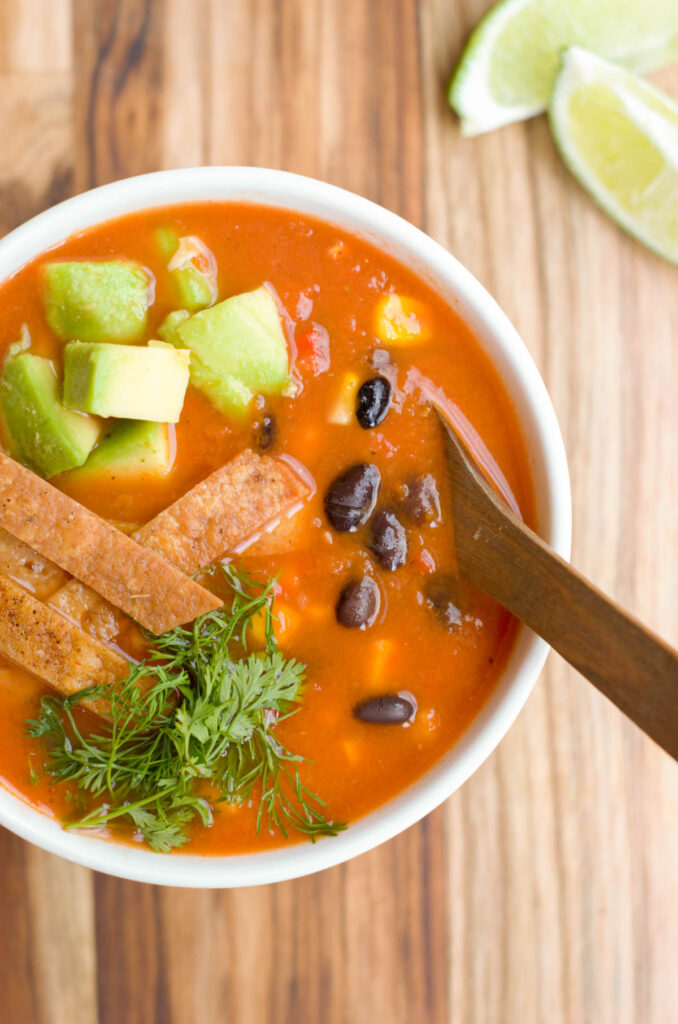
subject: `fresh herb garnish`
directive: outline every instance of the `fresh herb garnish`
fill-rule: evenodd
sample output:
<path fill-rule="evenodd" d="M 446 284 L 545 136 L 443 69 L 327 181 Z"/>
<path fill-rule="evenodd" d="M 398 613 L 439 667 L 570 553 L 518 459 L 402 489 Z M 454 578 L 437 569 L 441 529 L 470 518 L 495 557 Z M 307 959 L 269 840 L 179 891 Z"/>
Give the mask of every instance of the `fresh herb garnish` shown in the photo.
<path fill-rule="evenodd" d="M 149 640 L 148 657 L 132 667 L 124 683 L 94 685 L 68 697 L 43 696 L 38 718 L 27 723 L 29 735 L 43 739 L 47 750 L 46 771 L 56 780 L 73 782 L 93 798 L 104 798 L 94 810 L 65 828 L 99 828 L 117 819 L 131 823 L 152 849 L 164 853 L 189 841 L 189 825 L 197 819 L 210 826 L 215 805 L 222 801 L 241 804 L 259 796 L 258 828 L 279 829 L 286 838 L 290 829 L 306 834 L 313 841 L 321 835 L 335 835 L 346 826 L 326 819 L 323 801 L 302 784 L 297 766 L 305 759 L 288 751 L 273 734 L 277 723 L 297 711 L 305 668 L 294 660 L 286 660 L 277 648 L 273 630 L 273 582 L 263 586 L 227 564 L 217 567 L 232 594 L 232 604 L 200 617 L 189 629 L 179 628 Z M 74 711 L 85 701 L 105 701 L 111 710 L 99 729 L 84 732 Z M 247 633 L 255 616 L 264 616 L 265 651 L 247 651 Z"/>

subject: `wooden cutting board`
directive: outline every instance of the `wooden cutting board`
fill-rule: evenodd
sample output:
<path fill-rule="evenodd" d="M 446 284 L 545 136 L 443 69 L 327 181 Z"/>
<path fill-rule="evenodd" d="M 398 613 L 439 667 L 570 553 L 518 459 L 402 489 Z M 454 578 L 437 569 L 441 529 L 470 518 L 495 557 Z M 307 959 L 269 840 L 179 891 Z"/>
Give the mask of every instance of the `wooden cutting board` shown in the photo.
<path fill-rule="evenodd" d="M 678 634 L 678 273 L 620 233 L 573 183 L 559 161 L 543 118 L 465 142 L 444 102 L 444 83 L 466 35 L 488 4 L 483 0 L 0 0 L 0 233 L 74 192 L 140 171 L 203 163 L 259 164 L 310 174 L 357 191 L 411 219 L 452 250 L 491 290 L 522 333 L 548 383 L 563 429 L 573 472 L 576 565 L 675 645 Z M 319 876 L 258 890 L 182 892 L 113 880 L 67 864 L 0 830 L 0 1017 L 15 1024 L 181 1024 L 198 1020 L 250 1024 L 443 1024 L 667 1024 L 678 1005 L 678 774 L 675 765 L 555 656 L 511 734 L 476 776 L 438 812 L 382 848 Z M 678 96 L 678 70 L 658 78 Z"/>

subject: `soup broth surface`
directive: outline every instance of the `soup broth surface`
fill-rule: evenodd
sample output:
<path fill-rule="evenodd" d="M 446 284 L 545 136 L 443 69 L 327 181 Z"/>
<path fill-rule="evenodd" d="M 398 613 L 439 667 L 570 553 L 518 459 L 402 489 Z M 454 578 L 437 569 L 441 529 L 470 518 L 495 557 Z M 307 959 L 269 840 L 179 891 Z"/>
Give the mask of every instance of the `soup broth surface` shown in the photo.
<path fill-rule="evenodd" d="M 409 270 L 368 243 L 318 220 L 281 210 L 246 204 L 204 203 L 161 208 L 124 217 L 76 235 L 29 264 L 0 286 L 0 350 L 4 352 L 27 328 L 33 352 L 61 362 L 63 346 L 47 325 L 42 298 L 41 265 L 55 259 L 103 260 L 120 257 L 141 262 L 154 276 L 154 295 L 147 338 L 156 338 L 158 326 L 177 303 L 154 232 L 169 225 L 181 236 L 197 236 L 212 250 L 218 265 L 219 300 L 269 284 L 278 298 L 292 355 L 297 394 L 256 400 L 246 421 L 236 425 L 214 408 L 202 392 L 189 386 L 180 421 L 171 429 L 174 463 L 166 476 L 92 484 L 66 472 L 50 481 L 93 511 L 115 522 L 143 524 L 238 453 L 270 444 L 268 452 L 298 461 L 313 478 L 315 493 L 299 513 L 233 557 L 258 579 L 276 578 L 277 638 L 283 653 L 307 666 L 301 709 L 279 725 L 280 740 L 307 760 L 299 768 L 304 783 L 323 797 L 328 818 L 349 824 L 397 794 L 437 763 L 467 728 L 494 690 L 513 641 L 515 622 L 496 602 L 463 582 L 455 590 L 460 619 L 450 623 L 430 599 L 432 579 L 455 579 L 456 567 L 439 425 L 429 406 L 432 394 L 445 401 L 500 492 L 533 524 L 534 501 L 526 451 L 516 415 L 495 369 L 469 328 L 445 300 Z M 45 684 L 5 660 L 0 665 L 0 778 L 5 786 L 48 814 L 69 818 L 74 797 L 65 783 L 52 784 L 41 771 L 45 749 L 26 735 L 25 720 L 35 717 Z M 323 496 L 341 473 L 359 462 L 376 466 L 382 475 L 377 510 L 392 510 L 406 531 L 406 563 L 392 571 L 382 566 L 373 552 L 369 523 L 352 532 L 337 532 L 327 519 Z M 186 853 L 222 854 L 250 851 L 300 840 L 256 828 L 258 800 L 247 806 L 218 805 L 211 829 L 195 824 Z M 380 610 L 369 628 L 348 628 L 337 620 L 336 605 L 346 583 L 368 577 L 377 583 Z M 374 725 L 356 718 L 354 708 L 369 697 L 401 693 L 413 698 L 417 714 L 404 725 Z M 377 376 L 387 378 L 393 391 L 387 414 L 378 425 L 365 429 L 356 419 L 357 386 Z M 398 296 L 406 319 L 419 326 L 420 334 L 405 344 L 379 338 L 376 325 L 386 297 Z M 407 511 L 414 481 L 431 476 L 441 507 L 421 523 Z M 117 838 L 133 839 L 131 831 L 117 830 Z"/>

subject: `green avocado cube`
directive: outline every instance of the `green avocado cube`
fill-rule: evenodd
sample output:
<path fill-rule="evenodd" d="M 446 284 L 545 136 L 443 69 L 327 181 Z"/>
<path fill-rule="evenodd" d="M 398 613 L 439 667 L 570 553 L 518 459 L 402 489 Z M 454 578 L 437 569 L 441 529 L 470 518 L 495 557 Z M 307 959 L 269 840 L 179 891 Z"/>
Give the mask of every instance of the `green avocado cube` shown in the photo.
<path fill-rule="evenodd" d="M 158 328 L 158 334 L 161 339 L 177 348 L 182 348 L 183 346 L 178 333 L 178 326 L 191 316 L 187 309 L 180 309 L 171 312 L 167 315 Z"/>
<path fill-rule="evenodd" d="M 103 343 L 86 343 L 74 341 L 64 347 L 64 387 L 63 400 L 66 407 L 107 417 L 164 422 L 178 422 L 189 378 L 190 353 L 160 342 L 146 347 L 125 346 Z"/>
<path fill-rule="evenodd" d="M 157 242 L 168 263 L 168 268 L 178 301 L 188 311 L 192 313 L 212 305 L 218 297 L 217 266 L 214 254 L 198 236 L 178 236 L 176 232 L 169 228 L 160 228 L 156 233 Z"/>
<path fill-rule="evenodd" d="M 4 423 L 12 455 L 24 464 L 44 477 L 50 477 L 83 464 L 100 435 L 102 427 L 98 420 L 64 408 L 60 401 L 57 375 L 50 360 L 28 353 L 23 353 L 8 361 L 5 365 L 0 384 L 0 399 Z"/>
<path fill-rule="evenodd" d="M 175 230 L 167 226 L 156 229 L 154 235 L 155 241 L 158 248 L 163 259 L 168 263 L 178 247 L 179 235 Z"/>
<path fill-rule="evenodd" d="M 177 324 L 176 333 L 181 344 L 192 351 L 191 382 L 205 393 L 212 403 L 227 416 L 242 420 L 256 394 L 275 395 L 292 389 L 289 367 L 289 352 L 279 310 L 271 291 L 263 286 L 254 291 L 234 296 L 210 308 L 197 313 Z"/>
<path fill-rule="evenodd" d="M 205 274 L 200 271 L 189 263 L 172 271 L 176 286 L 179 301 L 190 313 L 211 306 L 215 300 L 217 295 L 216 289 Z"/>
<path fill-rule="evenodd" d="M 50 262 L 43 267 L 44 300 L 48 324 L 62 340 L 77 339 L 86 342 L 105 342 L 128 343 L 138 341 L 146 329 L 150 279 L 146 270 L 139 264 L 123 260 L 99 261 Z"/>
<path fill-rule="evenodd" d="M 162 476 L 169 472 L 173 461 L 168 427 L 166 423 L 128 420 L 116 424 L 91 453 L 84 465 L 72 472 L 71 478 L 90 481 L 101 480 L 129 480 L 149 476 Z"/>

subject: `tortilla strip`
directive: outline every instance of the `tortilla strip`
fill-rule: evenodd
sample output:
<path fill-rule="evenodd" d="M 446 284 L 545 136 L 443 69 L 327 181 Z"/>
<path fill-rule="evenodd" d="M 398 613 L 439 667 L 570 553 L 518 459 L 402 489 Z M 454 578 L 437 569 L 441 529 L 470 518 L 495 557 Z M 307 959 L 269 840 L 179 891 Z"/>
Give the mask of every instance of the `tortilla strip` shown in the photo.
<path fill-rule="evenodd" d="M 311 521 L 317 514 L 317 509 L 309 504 L 292 516 L 280 522 L 270 531 L 263 530 L 247 544 L 238 544 L 238 551 L 246 550 L 248 557 L 266 556 L 291 553 L 301 550 L 307 543 L 308 533 L 312 531 Z"/>
<path fill-rule="evenodd" d="M 159 634 L 192 621 L 199 616 L 220 606 L 222 602 L 214 595 L 180 572 L 159 555 L 146 549 L 42 479 L 4 454 L 0 454 L 0 525 L 83 582 L 153 633 Z"/>
<path fill-rule="evenodd" d="M 282 515 L 289 513 L 310 494 L 310 486 L 285 462 L 272 456 L 260 456 L 251 451 L 245 451 L 190 490 L 186 494 L 133 534 L 133 539 L 160 554 L 185 573 L 192 573 L 217 561 L 248 537 Z"/>
<path fill-rule="evenodd" d="M 104 641 L 110 640 L 118 634 L 122 625 L 122 614 L 96 593 L 76 580 L 70 580 L 49 599 L 49 603 L 60 610 L 87 632 Z M 281 512 L 278 499 L 274 506 L 260 501 L 259 512 L 246 509 L 244 515 L 233 510 L 235 503 L 231 498 L 232 527 L 229 535 L 238 546 L 254 531 L 261 529 Z M 258 465 L 275 486 L 278 480 L 285 481 L 289 471 L 291 505 L 285 505 L 282 512 L 287 511 L 308 494 L 308 489 L 286 464 L 270 458 L 263 458 L 247 452 L 250 464 Z M 219 514 L 223 514 L 222 502 L 230 500 L 226 488 L 235 488 L 239 470 L 233 471 L 234 462 L 239 462 L 240 456 L 187 493 L 184 497 L 197 495 L 199 501 L 205 489 L 204 484 L 220 477 L 215 490 L 216 506 Z M 173 539 L 171 548 L 164 535 L 153 532 L 149 541 L 142 528 L 136 528 L 135 539 L 144 546 L 153 546 L 171 562 L 177 549 L 184 560 L 185 571 L 196 571 L 187 567 L 191 564 L 184 554 L 184 547 Z M 263 543 L 265 551 L 286 550 L 292 546 L 285 523 L 268 535 L 252 549 L 259 553 L 259 543 Z M 218 549 L 218 553 L 205 555 L 207 565 L 227 553 Z M 156 522 L 168 512 L 177 508 L 178 502 L 152 521 Z M 210 518 L 204 527 L 207 531 L 215 516 L 205 512 Z M 279 533 L 283 534 L 280 545 L 275 543 Z M 181 541 L 188 547 L 189 539 L 181 536 Z M 180 514 L 186 515 L 185 508 Z"/>
<path fill-rule="evenodd" d="M 127 677 L 130 663 L 109 647 L 86 634 L 57 611 L 39 601 L 13 580 L 0 576 L 0 653 L 23 668 L 46 681 L 66 696 L 93 683 L 112 683 Z"/>
<path fill-rule="evenodd" d="M 84 631 L 102 641 L 110 641 L 120 633 L 129 620 L 122 612 L 77 579 L 71 579 L 47 599 L 47 603 L 75 622 Z"/>
<path fill-rule="evenodd" d="M 67 577 L 63 570 L 22 541 L 0 527 L 0 572 L 20 583 L 42 601 L 59 588 Z"/>

